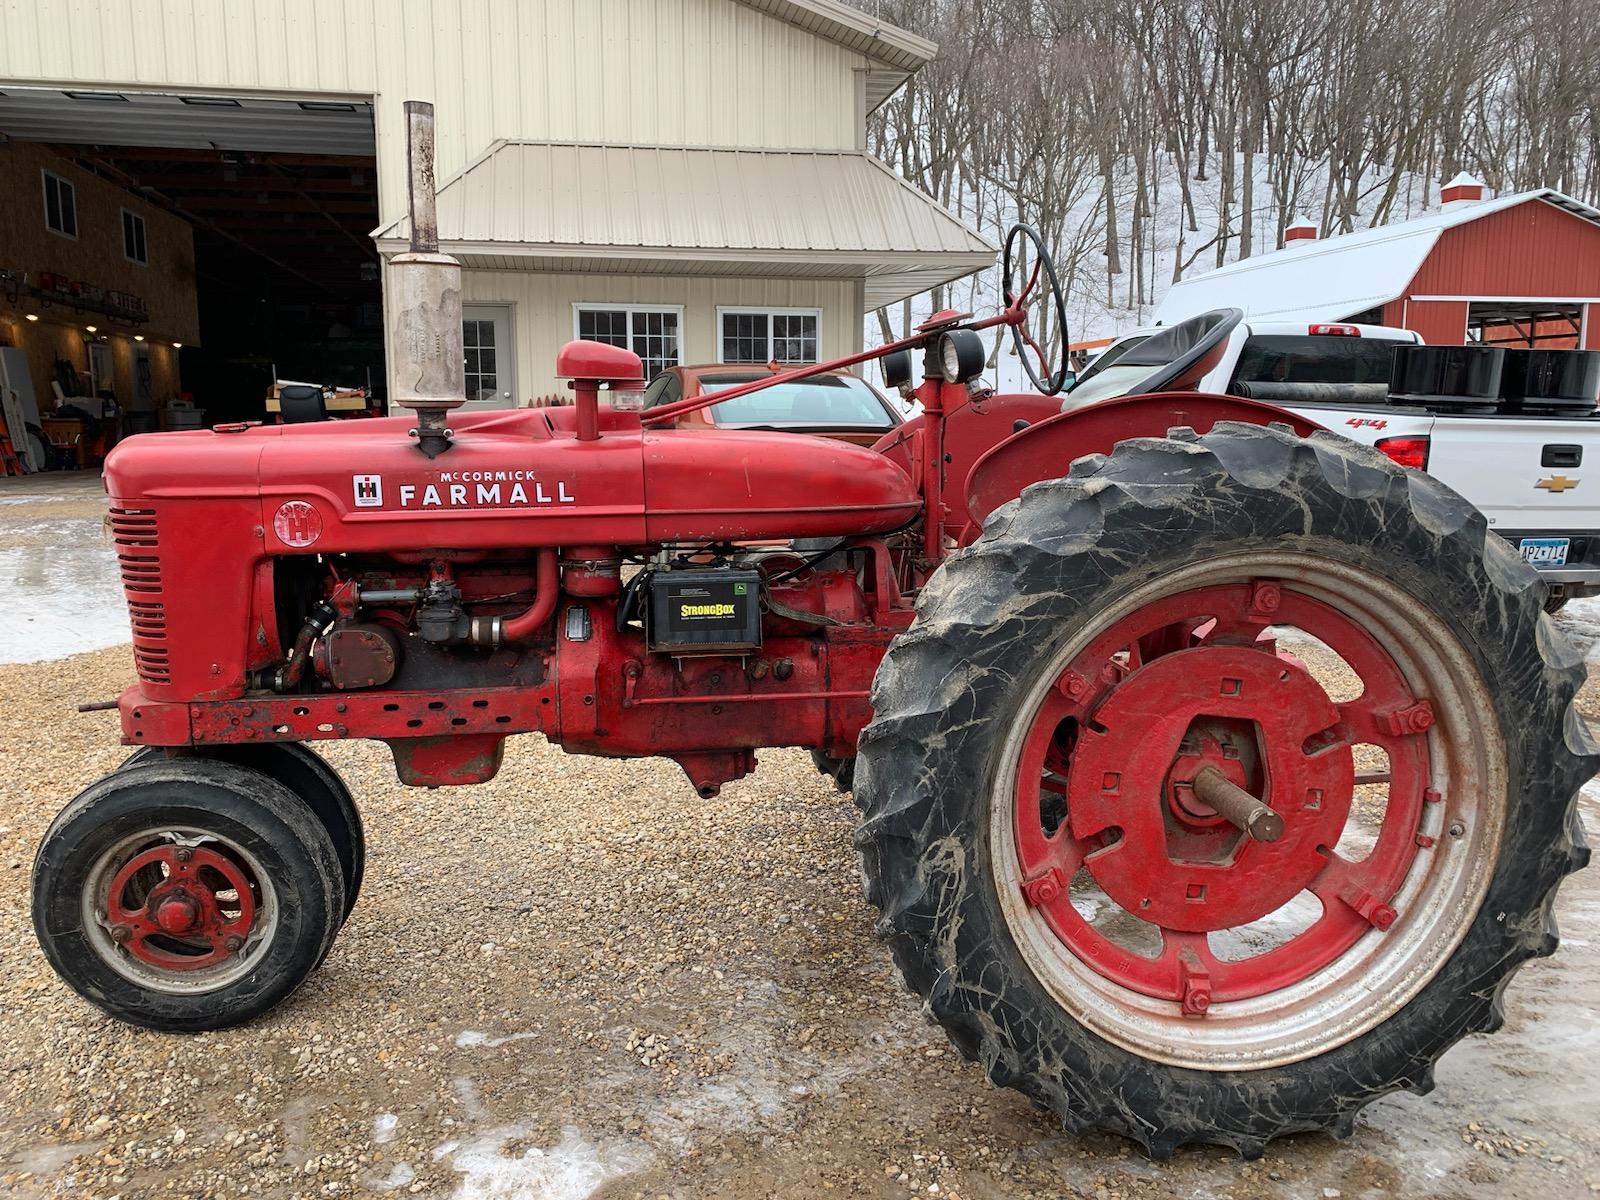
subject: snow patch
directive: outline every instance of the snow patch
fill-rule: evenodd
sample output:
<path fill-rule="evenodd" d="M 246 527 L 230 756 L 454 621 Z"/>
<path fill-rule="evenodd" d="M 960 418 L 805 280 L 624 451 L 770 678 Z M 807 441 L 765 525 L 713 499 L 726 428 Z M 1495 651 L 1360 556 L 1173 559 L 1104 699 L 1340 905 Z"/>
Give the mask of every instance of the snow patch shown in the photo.
<path fill-rule="evenodd" d="M 492 1037 L 485 1033 L 475 1030 L 464 1030 L 455 1038 L 455 1045 L 459 1048 L 473 1048 L 478 1047 L 495 1048 L 511 1042 L 534 1038 L 538 1035 L 533 1032 L 518 1032 L 496 1037 Z"/>
<path fill-rule="evenodd" d="M 390 1191 L 406 1187 L 415 1181 L 416 1175 L 414 1168 L 407 1162 L 399 1162 L 392 1166 L 387 1176 L 370 1176 L 366 1184 L 375 1191 Z"/>
<path fill-rule="evenodd" d="M 1584 653 L 1586 662 L 1593 664 L 1600 663 L 1600 597 L 1584 597 L 1572 600 L 1554 617 L 1555 623 L 1568 638 Z"/>
<path fill-rule="evenodd" d="M 649 1166 L 652 1156 L 642 1148 L 620 1145 L 600 1147 L 584 1139 L 574 1127 L 563 1128 L 560 1142 L 546 1149 L 531 1147 L 519 1154 L 506 1152 L 506 1144 L 526 1135 L 524 1126 L 502 1126 L 464 1142 L 443 1153 L 436 1152 L 436 1158 L 450 1157 L 452 1169 L 463 1175 L 456 1192 L 457 1200 L 585 1200 L 609 1182 Z"/>

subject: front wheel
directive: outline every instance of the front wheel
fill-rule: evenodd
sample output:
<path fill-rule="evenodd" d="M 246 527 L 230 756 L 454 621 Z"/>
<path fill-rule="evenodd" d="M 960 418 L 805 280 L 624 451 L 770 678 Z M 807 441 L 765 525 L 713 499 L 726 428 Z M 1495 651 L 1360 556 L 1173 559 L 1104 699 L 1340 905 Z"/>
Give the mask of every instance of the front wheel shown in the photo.
<path fill-rule="evenodd" d="M 228 763 L 194 757 L 126 766 L 92 785 L 68 804 L 46 833 L 35 862 L 32 885 L 35 932 L 52 967 L 79 994 L 115 1018 L 162 1031 L 199 1031 L 241 1023 L 265 1012 L 295 989 L 321 960 L 337 931 L 345 896 L 340 861 L 328 832 L 307 806 L 272 777 Z"/>
<path fill-rule="evenodd" d="M 855 791 L 867 814 L 858 836 L 868 888 L 903 973 L 963 1052 L 1058 1114 L 1069 1129 L 1120 1131 L 1159 1156 L 1189 1141 L 1225 1144 L 1253 1156 L 1274 1136 L 1308 1128 L 1348 1133 L 1361 1106 L 1394 1089 L 1429 1090 L 1435 1060 L 1463 1034 L 1497 1027 L 1504 983 L 1519 963 L 1556 947 L 1550 904 L 1561 877 L 1587 861 L 1572 798 L 1600 762 L 1570 703 L 1584 675 L 1578 658 L 1541 615 L 1538 580 L 1453 492 L 1352 442 L 1224 423 L 1207 435 L 1129 441 L 996 512 L 978 543 L 948 563 L 924 593 L 915 625 L 892 646 L 873 690 L 875 719 L 861 740 Z"/>

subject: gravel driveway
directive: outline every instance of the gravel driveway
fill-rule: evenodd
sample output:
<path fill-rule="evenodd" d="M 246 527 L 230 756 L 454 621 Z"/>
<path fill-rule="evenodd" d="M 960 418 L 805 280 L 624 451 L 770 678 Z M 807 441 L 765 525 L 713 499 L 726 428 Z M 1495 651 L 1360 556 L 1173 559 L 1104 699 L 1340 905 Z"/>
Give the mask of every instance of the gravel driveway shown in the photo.
<path fill-rule="evenodd" d="M 500 778 L 479 788 L 427 791 L 400 788 L 382 744 L 328 743 L 324 750 L 363 804 L 370 854 L 365 893 L 326 964 L 291 1001 L 249 1028 L 193 1037 L 134 1031 L 104 1018 L 57 983 L 34 945 L 27 910 L 28 867 L 42 830 L 67 797 L 122 759 L 113 714 L 74 715 L 77 701 L 113 696 L 132 676 L 125 647 L 61 659 L 0 666 L 0 1076 L 0 1193 L 9 1196 L 434 1196 L 538 1198 L 701 1196 L 1221 1197 L 1518 1196 L 1547 1200 L 1600 1193 L 1600 958 L 1600 871 L 1574 877 L 1560 893 L 1563 951 L 1516 976 L 1502 1034 L 1470 1040 L 1446 1056 L 1432 1097 L 1395 1096 L 1371 1107 L 1348 1142 L 1306 1135 L 1279 1142 L 1256 1164 L 1204 1149 L 1150 1164 L 1114 1138 L 1069 1138 L 1016 1094 L 992 1090 L 922 1018 L 874 936 L 849 849 L 854 809 L 821 781 L 801 752 L 765 752 L 759 773 L 702 802 L 672 764 L 571 758 L 533 736 L 512 741 Z M 96 493 L 84 483 L 76 500 L 31 501 L 18 485 L 1 493 L 0 546 L 12 525 L 75 519 Z M 1600 823 L 1600 787 L 1583 807 L 1592 840 Z"/>

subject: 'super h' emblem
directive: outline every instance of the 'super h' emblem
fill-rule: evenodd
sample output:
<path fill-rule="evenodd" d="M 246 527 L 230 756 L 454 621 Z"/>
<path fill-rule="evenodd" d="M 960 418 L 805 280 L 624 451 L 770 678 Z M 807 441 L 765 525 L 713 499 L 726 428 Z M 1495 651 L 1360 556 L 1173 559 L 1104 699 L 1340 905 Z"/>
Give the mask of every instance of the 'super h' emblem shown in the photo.
<path fill-rule="evenodd" d="M 322 530 L 322 519 L 317 509 L 311 503 L 301 500 L 292 500 L 284 503 L 278 508 L 273 520 L 274 533 L 282 544 L 295 548 L 308 547 L 317 541 Z"/>

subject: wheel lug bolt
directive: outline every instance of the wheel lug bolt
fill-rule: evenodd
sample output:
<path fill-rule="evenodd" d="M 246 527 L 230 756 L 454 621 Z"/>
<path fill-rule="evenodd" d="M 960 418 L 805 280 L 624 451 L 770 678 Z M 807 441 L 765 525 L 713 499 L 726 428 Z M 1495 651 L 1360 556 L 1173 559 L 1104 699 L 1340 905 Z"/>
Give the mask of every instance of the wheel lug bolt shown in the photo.
<path fill-rule="evenodd" d="M 237 952 L 244 946 L 244 940 L 240 935 L 232 934 L 224 938 L 223 945 L 228 952 Z"/>
<path fill-rule="evenodd" d="M 111 926 L 108 932 L 113 941 L 119 944 L 126 943 L 132 937 L 132 930 L 128 925 L 119 923 Z"/>
<path fill-rule="evenodd" d="M 188 847 L 178 847 L 175 851 L 174 856 L 177 862 L 185 863 L 191 860 L 192 856 L 192 849 Z"/>
<path fill-rule="evenodd" d="M 1451 837 L 1458 838 L 1464 836 L 1466 829 L 1464 823 L 1458 820 L 1451 823 L 1448 831 Z"/>

